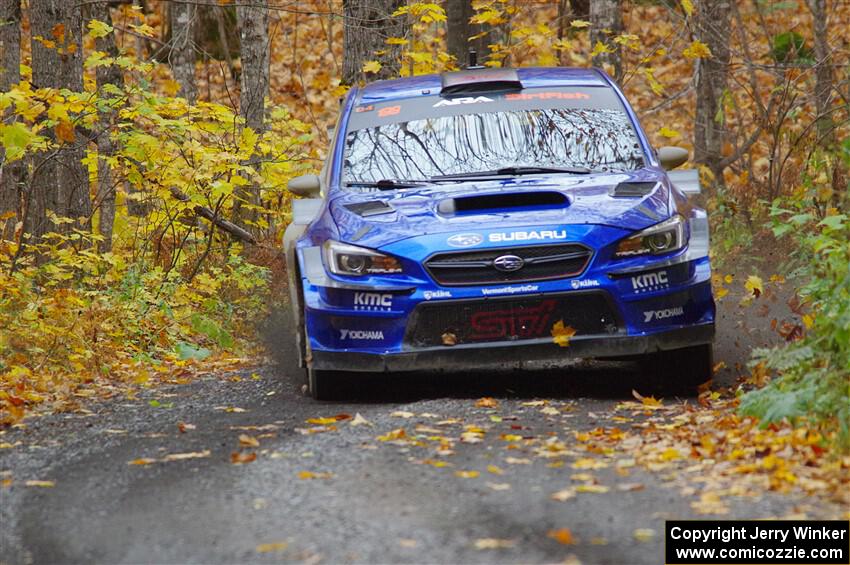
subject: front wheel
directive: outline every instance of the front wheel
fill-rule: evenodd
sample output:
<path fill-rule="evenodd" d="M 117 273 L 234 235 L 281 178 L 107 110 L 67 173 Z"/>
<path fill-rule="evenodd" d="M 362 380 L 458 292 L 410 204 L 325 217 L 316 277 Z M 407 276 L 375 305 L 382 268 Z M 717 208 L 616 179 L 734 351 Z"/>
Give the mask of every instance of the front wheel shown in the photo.
<path fill-rule="evenodd" d="M 316 370 L 311 368 L 307 368 L 307 384 L 308 392 L 313 399 L 318 400 L 334 400 L 339 398 L 349 380 L 345 377 L 351 376 L 348 373 L 341 371 Z"/>
<path fill-rule="evenodd" d="M 685 394 L 694 394 L 697 390 L 698 386 L 710 380 L 713 375 L 713 349 L 710 343 L 685 348 L 666 351 L 661 351 L 645 355 L 640 363 L 642 372 L 652 388 L 662 393 L 671 392 Z"/>

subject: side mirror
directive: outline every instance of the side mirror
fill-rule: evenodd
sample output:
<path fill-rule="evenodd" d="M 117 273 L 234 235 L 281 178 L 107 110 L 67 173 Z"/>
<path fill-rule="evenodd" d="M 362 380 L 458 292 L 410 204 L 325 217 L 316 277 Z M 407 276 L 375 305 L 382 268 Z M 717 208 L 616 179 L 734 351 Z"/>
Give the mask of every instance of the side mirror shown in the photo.
<path fill-rule="evenodd" d="M 689 157 L 689 154 L 687 150 L 683 148 L 671 146 L 663 146 L 658 151 L 658 158 L 663 168 L 667 170 L 672 170 L 688 161 Z"/>
<path fill-rule="evenodd" d="M 304 197 L 318 197 L 320 193 L 321 187 L 319 177 L 314 174 L 306 174 L 290 179 L 287 185 L 288 190 L 293 194 Z"/>

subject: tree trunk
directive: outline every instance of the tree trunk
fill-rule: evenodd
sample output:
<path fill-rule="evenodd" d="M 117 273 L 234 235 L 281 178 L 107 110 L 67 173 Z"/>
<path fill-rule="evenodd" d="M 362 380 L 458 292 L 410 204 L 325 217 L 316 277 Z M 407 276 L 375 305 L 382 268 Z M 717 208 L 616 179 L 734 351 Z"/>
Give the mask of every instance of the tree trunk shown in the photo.
<path fill-rule="evenodd" d="M 593 57 L 593 66 L 602 67 L 609 66 L 615 81 L 619 82 L 623 76 L 621 45 L 612 40 L 623 32 L 622 0 L 592 0 L 589 7 L 589 15 L 591 23 L 590 37 L 592 48 L 596 48 L 599 43 L 608 47 L 609 52 L 602 52 Z"/>
<path fill-rule="evenodd" d="M 815 96 L 817 115 L 817 128 L 819 144 L 830 145 L 834 142 L 834 124 L 830 113 L 832 96 L 833 80 L 831 50 L 828 41 L 828 28 L 827 21 L 828 15 L 827 0 L 806 0 L 812 15 L 814 31 L 814 52 L 816 59 L 816 77 Z"/>
<path fill-rule="evenodd" d="M 115 149 L 110 130 L 114 120 L 114 112 L 102 114 L 101 121 L 106 126 L 104 132 L 97 138 L 98 156 L 98 187 L 96 201 L 96 206 L 100 211 L 99 232 L 103 239 L 99 245 L 101 252 L 111 251 L 115 213 L 116 185 L 108 158 L 113 156 Z M 98 90 L 102 92 L 105 85 L 113 85 L 119 88 L 123 88 L 124 83 L 122 71 L 117 65 L 97 66 L 96 75 Z M 90 5 L 90 17 L 112 26 L 111 10 L 108 3 L 102 2 Z M 95 39 L 95 49 L 104 52 L 110 57 L 117 57 L 119 52 L 115 43 L 114 33 Z"/>
<path fill-rule="evenodd" d="M 194 31 L 197 18 L 197 8 L 196 4 L 179 1 L 169 2 L 169 16 L 171 35 L 171 40 L 169 56 L 169 62 L 175 79 L 180 85 L 179 96 L 186 98 L 190 104 L 194 104 L 197 98 L 197 91 L 195 73 L 195 56 Z"/>
<path fill-rule="evenodd" d="M 587 20 L 590 16 L 590 0 L 569 0 L 571 10 L 573 19 Z"/>
<path fill-rule="evenodd" d="M 696 96 L 697 102 L 694 129 L 694 161 L 706 165 L 712 172 L 717 183 L 723 185 L 722 146 L 725 129 L 725 120 L 717 118 L 722 115 L 723 94 L 727 87 L 728 71 L 730 60 L 729 42 L 731 6 L 729 0 L 700 0 L 697 4 L 695 24 L 696 38 L 708 46 L 712 54 L 710 58 L 698 59 L 696 70 Z"/>
<path fill-rule="evenodd" d="M 59 148 L 39 155 L 35 159 L 33 176 L 25 197 L 28 214 L 27 227 L 36 241 L 49 230 L 46 211 L 51 210 L 61 217 L 82 219 L 78 226 L 86 228 L 90 220 L 91 204 L 89 190 L 88 173 L 81 161 L 84 155 L 85 141 L 78 139 L 72 142 L 62 143 Z M 31 3 L 30 14 L 32 37 L 39 36 L 55 42 L 57 48 L 48 48 L 35 38 L 31 41 L 33 82 L 35 88 L 66 88 L 75 92 L 83 92 L 82 26 L 81 5 L 65 0 L 39 0 Z"/>
<path fill-rule="evenodd" d="M 245 120 L 245 125 L 258 133 L 262 133 L 265 128 L 264 120 L 265 100 L 269 93 L 269 75 L 270 51 L 268 33 L 269 14 L 267 0 L 259 0 L 249 6 L 237 6 L 237 18 L 240 31 L 241 75 L 240 114 Z M 251 184 L 239 191 L 238 197 L 234 204 L 233 216 L 236 222 L 240 221 L 242 203 L 247 201 L 255 205 L 261 205 L 259 185 Z M 256 213 L 251 213 L 251 220 L 256 219 Z"/>
<path fill-rule="evenodd" d="M 480 25 L 471 24 L 469 20 L 475 13 L 472 6 L 472 0 L 446 0 L 446 8 L 447 52 L 455 58 L 457 67 L 464 68 L 469 62 L 469 49 L 474 49 L 477 54 L 478 64 L 483 64 L 486 60 L 489 52 L 487 36 L 480 37 L 470 41 L 470 37 L 480 34 L 484 31 Z"/>
<path fill-rule="evenodd" d="M 399 73 L 401 49 L 399 45 L 387 45 L 386 40 L 392 37 L 406 37 L 409 28 L 406 17 L 391 17 L 395 11 L 406 4 L 405 0 L 343 0 L 344 32 L 342 84 L 355 85 L 363 81 L 367 81 L 397 77 Z M 375 73 L 363 73 L 364 63 L 376 59 L 381 65 L 381 69 Z"/>
<path fill-rule="evenodd" d="M 0 91 L 5 92 L 20 81 L 21 10 L 20 0 L 0 0 Z M 25 167 L 22 159 L 8 164 L 5 159 L 5 153 L 0 147 L 0 208 L 0 239 L 12 239 L 19 209 L 20 197 L 20 185 L 25 174 Z"/>

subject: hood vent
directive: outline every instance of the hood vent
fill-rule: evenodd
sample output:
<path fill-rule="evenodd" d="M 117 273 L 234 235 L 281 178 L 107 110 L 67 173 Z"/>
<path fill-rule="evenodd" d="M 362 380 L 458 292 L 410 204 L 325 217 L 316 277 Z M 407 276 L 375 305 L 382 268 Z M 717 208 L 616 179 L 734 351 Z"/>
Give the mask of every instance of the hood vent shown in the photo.
<path fill-rule="evenodd" d="M 653 181 L 651 182 L 623 182 L 617 185 L 611 190 L 610 195 L 613 197 L 638 197 L 645 196 L 651 193 L 658 184 L 658 182 Z"/>
<path fill-rule="evenodd" d="M 347 204 L 344 207 L 350 211 L 362 217 L 370 217 L 389 213 L 394 211 L 393 207 L 383 200 L 376 200 L 357 203 Z"/>
<path fill-rule="evenodd" d="M 439 204 L 437 208 L 438 213 L 445 216 L 454 216 L 480 213 L 507 212 L 516 209 L 537 209 L 566 208 L 569 204 L 569 199 L 563 193 L 548 191 L 531 191 L 502 194 L 494 194 L 470 196 L 443 200 Z"/>

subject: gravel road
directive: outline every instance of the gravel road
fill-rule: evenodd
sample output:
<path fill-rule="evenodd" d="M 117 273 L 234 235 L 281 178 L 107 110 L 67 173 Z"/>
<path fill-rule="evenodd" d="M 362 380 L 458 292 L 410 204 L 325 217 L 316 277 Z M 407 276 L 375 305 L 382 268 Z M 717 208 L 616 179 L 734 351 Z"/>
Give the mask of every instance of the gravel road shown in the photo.
<path fill-rule="evenodd" d="M 235 375 L 216 375 L 185 385 L 146 391 L 133 401 L 121 400 L 90 405 L 91 414 L 68 414 L 31 418 L 26 429 L 10 429 L 0 439 L 16 447 L 0 449 L 0 478 L 13 479 L 10 486 L 0 487 L 0 563 L 40 563 L 447 562 L 561 562 L 568 558 L 586 563 L 662 563 L 663 519 L 697 517 L 672 483 L 674 477 L 634 469 L 625 480 L 612 467 L 593 471 L 602 484 L 638 483 L 641 490 L 581 496 L 562 503 L 550 495 L 570 485 L 571 466 L 556 467 L 544 458 L 505 450 L 504 434 L 565 437 L 611 424 L 615 406 L 640 386 L 640 378 L 629 365 L 596 363 L 549 371 L 400 376 L 369 380 L 346 402 L 320 404 L 301 394 L 300 373 L 287 364 L 288 349 L 277 350 L 282 362 Z M 728 365 L 715 380 L 728 385 L 751 347 L 773 338 L 766 327 L 783 301 L 772 302 L 767 315 L 742 314 L 732 296 L 721 307 L 717 358 Z M 376 440 L 398 428 L 441 431 L 456 438 L 466 425 L 488 426 L 482 441 L 453 443 L 450 468 L 429 464 L 417 444 Z M 757 518 L 788 515 L 806 502 L 796 497 L 767 494 L 759 499 L 732 503 L 728 517 Z M 306 419 L 358 414 L 372 425 L 340 421 L 332 432 L 303 433 L 324 426 L 307 424 Z M 546 534 L 567 527 L 578 544 L 564 545 Z M 546 399 L 559 413 L 554 417 L 541 411 L 538 399 Z M 480 397 L 495 397 L 498 408 L 476 406 Z M 55 481 L 54 487 L 23 486 L 26 480 Z M 656 535 L 635 539 L 635 529 L 653 529 Z M 256 461 L 232 464 L 234 453 Z M 144 465 L 127 464 L 142 457 L 157 461 Z M 169 453 L 202 456 L 167 460 Z"/>

